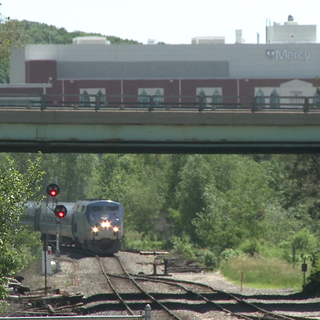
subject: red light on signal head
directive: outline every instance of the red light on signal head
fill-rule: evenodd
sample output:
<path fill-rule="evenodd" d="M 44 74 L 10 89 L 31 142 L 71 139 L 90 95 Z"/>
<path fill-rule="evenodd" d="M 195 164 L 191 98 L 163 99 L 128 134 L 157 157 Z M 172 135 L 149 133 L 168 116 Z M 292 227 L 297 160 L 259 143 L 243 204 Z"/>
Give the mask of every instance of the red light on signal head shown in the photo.
<path fill-rule="evenodd" d="M 65 206 L 63 205 L 57 205 L 54 210 L 56 216 L 61 219 L 62 218 L 64 218 L 67 214 L 67 210 Z"/>
<path fill-rule="evenodd" d="M 60 211 L 59 211 L 57 215 L 58 215 L 59 218 L 63 218 L 65 216 L 64 212 Z"/>
<path fill-rule="evenodd" d="M 47 194 L 53 197 L 57 196 L 59 194 L 60 188 L 57 184 L 51 184 L 47 186 Z"/>

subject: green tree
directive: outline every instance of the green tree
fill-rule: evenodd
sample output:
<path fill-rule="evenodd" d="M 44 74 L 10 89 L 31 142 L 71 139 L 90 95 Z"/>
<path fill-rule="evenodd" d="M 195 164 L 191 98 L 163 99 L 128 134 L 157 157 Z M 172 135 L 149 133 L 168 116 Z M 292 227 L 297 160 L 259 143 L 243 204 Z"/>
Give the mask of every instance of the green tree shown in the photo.
<path fill-rule="evenodd" d="M 165 157 L 162 155 L 137 154 L 115 155 L 106 154 L 100 159 L 97 171 L 96 195 L 100 198 L 110 199 L 118 201 L 125 207 L 126 227 L 137 231 L 143 235 L 152 235 L 156 233 L 161 235 L 165 225 L 165 215 L 161 214 L 164 202 L 167 187 L 163 170 L 166 165 Z"/>
<path fill-rule="evenodd" d="M 28 170 L 24 173 L 19 172 L 16 168 L 13 161 L 8 158 L 6 163 L 0 169 L 0 300 L 4 298 L 6 294 L 4 287 L 6 281 L 6 277 L 12 276 L 24 266 L 26 261 L 19 256 L 23 253 L 16 236 L 21 229 L 17 225 L 19 218 L 24 211 L 24 207 L 27 201 L 34 200 L 34 196 L 40 189 L 40 183 L 43 173 L 41 170 L 41 157 L 39 156 L 33 161 L 28 161 Z"/>
<path fill-rule="evenodd" d="M 68 201 L 72 202 L 81 199 L 89 199 L 91 190 L 93 188 L 95 171 L 98 161 L 98 156 L 94 154 L 79 154 L 72 153 L 68 154 L 47 154 L 43 156 L 43 169 L 46 173 L 43 180 L 43 191 L 49 183 L 54 183 L 56 179 L 61 190 L 59 198 L 60 201 Z"/>
<path fill-rule="evenodd" d="M 7 62 L 10 58 L 10 53 L 11 55 L 10 49 L 15 48 L 22 45 L 23 43 L 23 39 L 21 31 L 21 24 L 16 20 L 10 20 L 10 18 L 4 17 L 4 16 L 0 14 L 0 62 L 2 63 Z"/>
<path fill-rule="evenodd" d="M 165 203 L 166 208 L 177 209 L 179 206 L 176 200 L 176 195 L 178 186 L 181 181 L 181 171 L 186 163 L 188 155 L 178 154 L 174 154 L 172 155 L 165 155 L 165 160 L 167 164 L 164 172 L 165 178 L 167 182 L 167 193 L 165 197 L 166 199 L 166 205 Z"/>
<path fill-rule="evenodd" d="M 139 171 L 135 159 L 135 155 L 123 154 L 105 154 L 99 161 L 96 172 L 96 177 L 95 186 L 91 193 L 93 197 L 109 199 L 116 201 L 123 202 L 124 195 L 127 193 L 129 188 L 127 182 L 129 175 L 133 175 Z"/>
<path fill-rule="evenodd" d="M 180 173 L 180 180 L 177 187 L 176 200 L 179 205 L 178 209 L 175 213 L 175 215 L 170 217 L 174 220 L 173 221 L 177 235 L 187 234 L 193 242 L 196 240 L 194 227 L 192 223 L 198 214 L 202 212 L 205 206 L 204 197 L 203 198 L 204 192 L 208 185 L 215 184 L 213 173 L 207 156 L 199 155 L 187 156 L 186 162 Z"/>
<path fill-rule="evenodd" d="M 264 213 L 269 201 L 272 199 L 272 191 L 269 185 L 270 178 L 264 167 L 245 156 L 214 156 L 214 161 L 211 165 L 211 169 L 213 176 L 210 183 L 204 186 L 203 192 L 201 196 L 203 205 L 202 210 L 197 212 L 192 224 L 199 238 L 207 245 L 219 253 L 228 248 L 237 248 L 244 239 L 256 239 L 260 236 L 263 224 L 261 222 L 264 217 Z"/>
<path fill-rule="evenodd" d="M 319 225 L 320 211 L 320 156 L 316 154 L 299 155 L 273 155 L 273 171 L 276 166 L 277 168 L 278 174 L 274 175 L 274 184 L 282 196 L 282 204 L 284 208 L 291 211 L 297 220 L 304 221 L 305 225 L 309 225 L 312 231 L 319 234 L 320 224 Z M 310 225 L 310 219 L 313 221 Z M 300 209 L 304 207 L 304 211 Z"/>
<path fill-rule="evenodd" d="M 94 154 L 61 154 L 46 154 L 42 155 L 41 169 L 45 172 L 42 182 L 41 194 L 46 194 L 46 188 L 48 184 L 57 182 L 61 190 L 59 197 L 59 201 L 75 201 L 81 199 L 89 199 L 91 191 L 94 187 L 94 182 L 95 172 L 98 161 L 98 156 Z M 21 172 L 26 172 L 28 169 L 28 164 L 30 160 L 32 161 L 36 159 L 37 155 L 30 153 L 10 153 L 9 157 L 14 160 L 16 168 Z"/>

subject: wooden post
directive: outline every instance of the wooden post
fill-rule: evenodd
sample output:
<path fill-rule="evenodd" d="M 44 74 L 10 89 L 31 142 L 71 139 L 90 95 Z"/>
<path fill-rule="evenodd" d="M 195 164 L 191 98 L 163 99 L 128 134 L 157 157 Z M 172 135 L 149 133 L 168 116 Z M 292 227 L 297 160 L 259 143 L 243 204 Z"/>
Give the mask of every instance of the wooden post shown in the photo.
<path fill-rule="evenodd" d="M 243 272 L 241 272 L 241 291 L 242 293 L 243 281 Z"/>

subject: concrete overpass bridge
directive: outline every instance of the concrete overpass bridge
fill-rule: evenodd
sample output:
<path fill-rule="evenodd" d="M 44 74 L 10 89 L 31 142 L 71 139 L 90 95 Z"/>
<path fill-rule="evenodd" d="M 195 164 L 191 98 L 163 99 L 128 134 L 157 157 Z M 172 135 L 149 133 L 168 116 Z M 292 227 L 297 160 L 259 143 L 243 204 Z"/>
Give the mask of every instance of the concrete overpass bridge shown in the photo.
<path fill-rule="evenodd" d="M 320 105 L 314 103 L 314 97 L 305 97 L 293 103 L 286 97 L 281 97 L 276 105 L 265 99 L 254 97 L 233 97 L 228 100 L 207 102 L 206 97 L 175 97 L 175 100 L 165 98 L 161 100 L 154 97 L 126 97 L 108 97 L 96 96 L 85 102 L 80 97 L 54 96 L 41 95 L 19 96 L 1 95 L 0 100 L 0 152 L 34 152 L 41 151 L 45 153 L 59 152 L 104 153 L 211 153 L 320 153 Z"/>

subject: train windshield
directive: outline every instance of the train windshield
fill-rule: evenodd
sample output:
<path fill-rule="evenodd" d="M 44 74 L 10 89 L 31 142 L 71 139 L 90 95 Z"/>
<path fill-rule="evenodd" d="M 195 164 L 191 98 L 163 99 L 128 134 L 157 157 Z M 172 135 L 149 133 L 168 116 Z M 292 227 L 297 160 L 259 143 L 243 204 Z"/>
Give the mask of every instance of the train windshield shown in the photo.
<path fill-rule="evenodd" d="M 123 214 L 123 210 L 121 205 L 117 203 L 107 202 L 100 202 L 98 203 L 93 203 L 88 205 L 87 208 L 87 217 L 88 221 L 92 226 L 96 225 L 100 225 L 102 221 L 107 221 L 105 220 L 111 221 L 115 224 L 120 224 L 122 220 Z"/>

